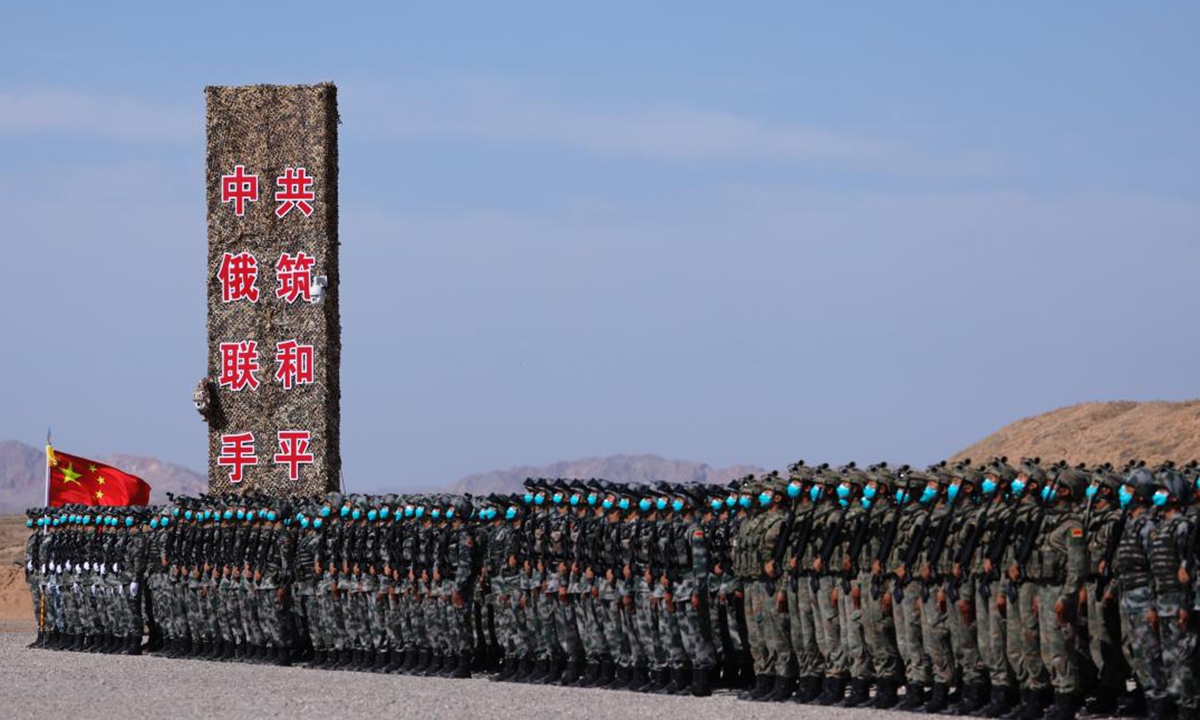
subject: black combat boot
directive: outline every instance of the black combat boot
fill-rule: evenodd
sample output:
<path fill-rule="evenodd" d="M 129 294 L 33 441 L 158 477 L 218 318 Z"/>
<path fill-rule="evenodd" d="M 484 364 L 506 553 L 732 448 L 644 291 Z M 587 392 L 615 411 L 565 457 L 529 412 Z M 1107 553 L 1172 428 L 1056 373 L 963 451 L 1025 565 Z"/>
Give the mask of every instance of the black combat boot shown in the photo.
<path fill-rule="evenodd" d="M 1147 701 L 1144 692 L 1140 686 L 1135 686 L 1134 690 L 1120 703 L 1116 713 L 1119 717 L 1142 717 L 1148 713 Z"/>
<path fill-rule="evenodd" d="M 890 709 L 896 706 L 899 701 L 899 698 L 897 693 L 898 685 L 897 681 L 892 679 L 879 679 L 876 684 L 876 694 L 871 706 L 877 709 Z"/>
<path fill-rule="evenodd" d="M 583 688 L 594 687 L 599 677 L 601 661 L 595 661 L 593 662 L 587 662 L 584 667 L 582 674 L 574 686 Z"/>
<path fill-rule="evenodd" d="M 848 679 L 844 677 L 829 678 L 825 685 L 822 695 L 816 700 L 816 704 L 826 706 L 836 705 L 842 702 L 845 698 L 846 690 Z"/>
<path fill-rule="evenodd" d="M 981 709 L 988 700 L 988 686 L 985 682 L 971 685 L 967 685 L 964 689 L 959 704 L 950 710 L 953 714 L 961 716 L 968 716 L 972 715 Z"/>
<path fill-rule="evenodd" d="M 681 695 L 690 694 L 693 683 L 693 674 L 706 674 L 706 671 L 702 670 L 694 669 L 689 666 L 685 666 L 676 670 L 672 669 L 672 683 L 668 687 L 668 694 L 677 695 Z M 671 687 L 677 684 L 676 689 Z"/>
<path fill-rule="evenodd" d="M 1010 686 L 992 686 L 988 703 L 971 715 L 975 717 L 999 718 L 1009 712 L 1016 701 L 1016 690 Z"/>
<path fill-rule="evenodd" d="M 600 661 L 597 676 L 591 687 L 607 687 L 614 681 L 615 668 L 615 664 L 611 657 L 607 656 L 603 656 Z"/>
<path fill-rule="evenodd" d="M 801 704 L 808 704 L 813 702 L 822 694 L 823 678 L 816 676 L 804 676 L 799 679 L 797 689 L 790 700 L 794 703 Z"/>
<path fill-rule="evenodd" d="M 1060 693 L 1055 693 L 1053 705 L 1046 715 L 1046 720 L 1075 720 L 1080 703 L 1078 699 L 1074 694 Z"/>
<path fill-rule="evenodd" d="M 895 708 L 904 711 L 914 712 L 925 706 L 926 700 L 924 687 L 918 684 L 910 683 L 905 685 L 905 694 L 903 699 Z"/>
<path fill-rule="evenodd" d="M 936 683 L 935 681 L 931 695 L 921 711 L 927 714 L 942 714 L 948 706 L 949 686 L 944 683 Z"/>
<path fill-rule="evenodd" d="M 36 635 L 35 639 L 31 643 L 26 646 L 27 649 L 34 649 L 40 647 L 44 641 L 44 637 L 45 633 L 43 631 L 39 630 Z"/>
<path fill-rule="evenodd" d="M 1200 716 L 1200 712 L 1197 711 L 1197 708 L 1186 708 L 1181 706 L 1176 709 L 1176 720 L 1197 720 Z"/>
<path fill-rule="evenodd" d="M 1086 708 L 1087 714 L 1097 716 L 1110 716 L 1116 713 L 1118 709 L 1118 696 L 1119 688 L 1114 685 L 1110 687 L 1104 686 L 1098 687 L 1096 694 L 1087 704 Z"/>
<path fill-rule="evenodd" d="M 463 652 L 457 656 L 457 666 L 453 668 L 449 677 L 455 679 L 469 679 L 472 675 L 472 654 Z"/>
<path fill-rule="evenodd" d="M 1020 720 L 1040 720 L 1044 715 L 1053 702 L 1054 697 L 1052 689 L 1047 687 L 1031 693 L 1032 704 L 1027 710 L 1026 714 Z"/>
<path fill-rule="evenodd" d="M 783 702 L 789 700 L 793 695 L 797 686 L 797 680 L 793 677 L 776 676 L 773 684 L 772 691 L 762 699 L 767 702 Z"/>
<path fill-rule="evenodd" d="M 566 663 L 563 671 L 559 678 L 554 684 L 565 686 L 570 686 L 576 684 L 580 678 L 580 661 L 576 658 L 572 657 Z"/>
<path fill-rule="evenodd" d="M 662 690 L 670 681 L 669 669 L 663 668 L 664 669 L 654 670 L 650 675 L 650 679 L 639 691 L 646 693 L 655 694 Z"/>
<path fill-rule="evenodd" d="M 626 689 L 632 679 L 632 669 L 624 666 L 616 666 L 613 670 L 613 675 L 611 680 L 607 683 L 598 685 L 598 687 L 617 690 L 622 689 Z"/>
<path fill-rule="evenodd" d="M 743 700 L 756 701 L 760 700 L 767 695 L 773 690 L 774 676 L 764 674 L 756 676 L 754 686 L 751 688 L 738 694 L 738 699 Z"/>
<path fill-rule="evenodd" d="M 843 707 L 851 708 L 862 707 L 870 702 L 870 692 L 871 680 L 864 678 L 852 678 L 850 684 L 850 692 L 839 705 Z"/>
<path fill-rule="evenodd" d="M 707 697 L 712 695 L 712 678 L 716 669 L 708 668 L 693 668 L 691 675 L 690 694 L 696 697 Z"/>
<path fill-rule="evenodd" d="M 647 668 L 641 667 L 634 667 L 631 678 L 625 689 L 635 692 L 640 692 L 646 685 L 650 684 L 651 680 Z"/>
<path fill-rule="evenodd" d="M 141 640 L 141 636 L 133 636 L 127 639 L 127 645 L 125 654 L 132 656 L 140 656 L 142 653 Z"/>

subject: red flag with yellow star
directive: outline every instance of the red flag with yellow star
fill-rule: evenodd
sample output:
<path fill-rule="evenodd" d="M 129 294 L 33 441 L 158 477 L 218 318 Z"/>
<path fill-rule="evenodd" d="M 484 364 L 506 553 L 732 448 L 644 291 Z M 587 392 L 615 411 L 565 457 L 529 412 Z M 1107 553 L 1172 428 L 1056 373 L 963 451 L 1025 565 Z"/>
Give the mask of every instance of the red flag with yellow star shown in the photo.
<path fill-rule="evenodd" d="M 107 465 L 57 451 L 47 445 L 47 457 L 49 482 L 48 503 L 52 508 L 70 504 L 123 506 L 128 505 L 149 505 L 151 486 L 140 478 Z"/>

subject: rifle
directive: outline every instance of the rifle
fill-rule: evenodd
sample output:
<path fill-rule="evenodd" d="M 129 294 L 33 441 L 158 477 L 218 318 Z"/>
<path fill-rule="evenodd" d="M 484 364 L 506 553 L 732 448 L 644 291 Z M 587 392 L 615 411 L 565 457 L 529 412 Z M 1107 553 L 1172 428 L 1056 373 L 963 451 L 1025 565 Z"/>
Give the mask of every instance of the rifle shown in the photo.
<path fill-rule="evenodd" d="M 998 567 L 1004 553 L 1009 545 L 1017 524 L 1016 519 L 1016 509 L 1014 505 L 1012 522 L 1004 523 L 999 534 L 994 537 L 986 553 L 986 558 L 992 569 L 990 572 L 984 572 L 980 577 L 980 595 L 986 599 L 990 597 L 990 585 L 995 576 Z M 994 502 L 1002 502 L 1001 499 Z"/>
<path fill-rule="evenodd" d="M 977 549 L 987 525 L 988 516 L 990 512 L 992 500 L 988 500 L 988 504 L 984 505 L 976 524 L 955 557 L 954 563 L 961 568 L 963 577 L 970 571 L 966 569 Z M 948 594 L 952 601 L 957 601 L 963 579 L 959 576 L 951 581 L 948 588 Z"/>
<path fill-rule="evenodd" d="M 814 524 L 815 506 L 811 506 L 804 511 L 804 516 L 800 531 L 796 541 L 792 543 L 793 551 L 797 560 L 797 567 L 799 570 L 799 562 L 803 557 L 805 548 L 809 545 Z M 793 584 L 793 591 L 797 588 Z M 796 577 L 793 575 L 793 583 Z"/>
<path fill-rule="evenodd" d="M 945 548 L 953 522 L 954 508 L 953 504 L 949 502 L 947 511 L 942 519 L 930 549 L 930 553 L 927 560 L 932 576 L 936 571 L 936 567 Z M 922 602 L 928 602 L 929 596 L 929 583 L 922 579 L 921 590 L 921 596 Z"/>
<path fill-rule="evenodd" d="M 906 572 L 906 578 L 897 582 L 893 589 L 893 598 L 898 603 L 902 601 L 904 596 L 903 588 L 912 580 L 912 569 L 922 548 L 929 524 L 927 515 L 911 542 L 902 564 Z"/>
<path fill-rule="evenodd" d="M 823 572 L 828 572 L 828 566 L 830 557 L 843 532 L 846 520 L 850 510 L 847 508 L 842 510 L 841 515 L 832 533 L 829 533 L 826 537 L 819 555 L 822 564 Z M 819 587 L 819 580 L 818 576 L 814 574 L 810 579 L 810 587 L 815 593 Z"/>
<path fill-rule="evenodd" d="M 843 580 L 842 586 L 844 592 L 850 592 L 850 584 L 851 576 L 857 573 L 858 559 L 866 540 L 866 536 L 870 526 L 870 521 L 874 506 L 872 502 L 866 509 L 865 515 L 861 518 L 860 523 L 848 551 L 848 557 L 850 568 Z"/>
<path fill-rule="evenodd" d="M 897 532 L 901 514 L 900 509 L 896 508 L 893 518 L 885 529 L 877 552 L 874 561 L 883 566 L 890 554 Z M 878 575 L 873 575 L 871 583 L 871 594 L 873 600 L 878 600 L 882 592 L 883 571 Z"/>
<path fill-rule="evenodd" d="M 1109 535 L 1102 560 L 1104 568 L 1097 583 L 1096 592 L 1102 596 L 1113 575 L 1113 561 L 1128 518 L 1129 508 L 1124 508 L 1121 512 Z M 1193 542 L 1193 557 L 1195 557 L 1195 548 Z M 1193 538 L 1200 534 L 1194 532 Z"/>

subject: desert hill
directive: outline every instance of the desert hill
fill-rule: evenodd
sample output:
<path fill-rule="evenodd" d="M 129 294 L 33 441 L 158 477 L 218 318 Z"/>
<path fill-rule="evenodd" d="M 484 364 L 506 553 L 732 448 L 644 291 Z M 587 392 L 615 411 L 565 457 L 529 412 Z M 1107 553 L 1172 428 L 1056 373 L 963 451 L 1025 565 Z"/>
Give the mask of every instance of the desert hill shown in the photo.
<path fill-rule="evenodd" d="M 1012 462 L 1021 457 L 1038 457 L 1050 461 L 1065 459 L 1072 463 L 1085 462 L 1090 464 L 1111 461 L 1116 464 L 1132 458 L 1143 459 L 1150 463 L 1168 460 L 1184 462 L 1200 458 L 1200 399 L 1181 402 L 1110 402 L 1088 403 L 1062 408 L 1014 422 L 956 454 L 953 459 L 971 458 L 981 460 L 996 456 L 1008 456 Z"/>

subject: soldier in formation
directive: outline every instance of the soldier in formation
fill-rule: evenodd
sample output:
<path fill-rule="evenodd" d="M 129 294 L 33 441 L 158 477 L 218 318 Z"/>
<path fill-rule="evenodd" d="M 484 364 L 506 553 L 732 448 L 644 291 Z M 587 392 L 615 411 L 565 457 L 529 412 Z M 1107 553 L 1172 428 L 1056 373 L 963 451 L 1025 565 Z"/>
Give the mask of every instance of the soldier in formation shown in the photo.
<path fill-rule="evenodd" d="M 162 508 L 62 508 L 30 511 L 25 567 L 39 629 L 35 647 L 137 654 L 143 650 L 170 656 L 461 678 L 486 670 L 492 680 L 705 696 L 718 687 L 735 688 L 745 700 L 896 709 L 1014 720 L 1073 720 L 1084 706 L 1092 715 L 1147 714 L 1156 720 L 1197 718 L 1196 666 L 1200 471 L 1195 464 L 1076 466 L 995 458 L 986 463 L 943 463 L 926 468 L 807 465 L 718 485 L 530 479 L 517 495 L 341 495 L 304 499 L 247 495 L 180 497 Z"/>

